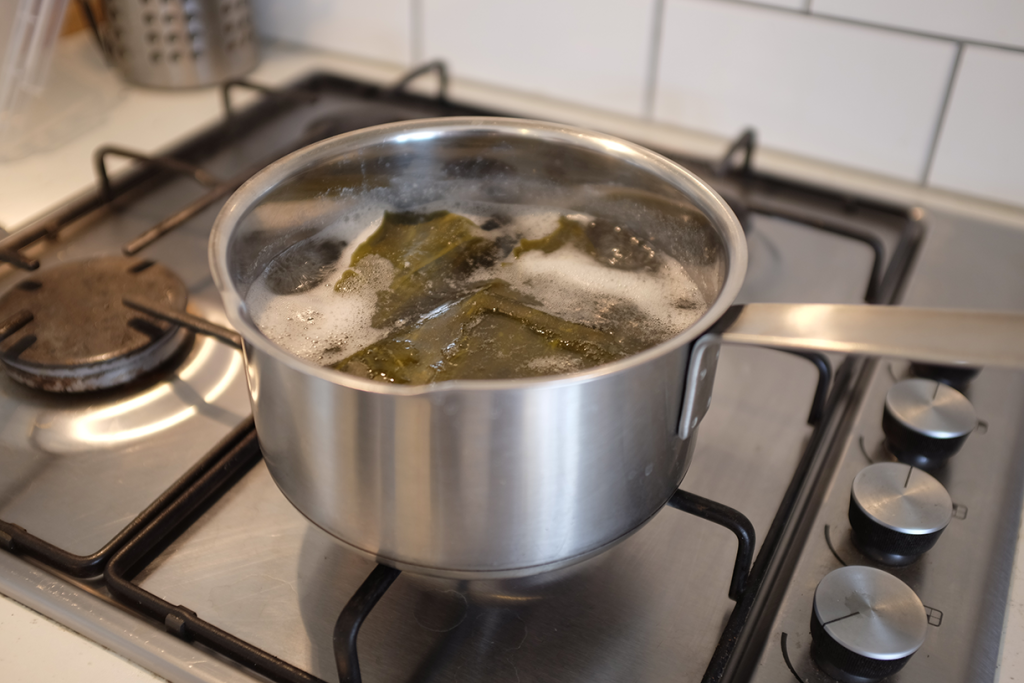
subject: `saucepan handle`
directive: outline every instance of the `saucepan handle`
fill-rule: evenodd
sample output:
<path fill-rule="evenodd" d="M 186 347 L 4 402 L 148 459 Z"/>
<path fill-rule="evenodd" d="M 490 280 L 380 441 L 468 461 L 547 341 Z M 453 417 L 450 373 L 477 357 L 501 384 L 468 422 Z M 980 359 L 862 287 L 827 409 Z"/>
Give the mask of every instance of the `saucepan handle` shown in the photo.
<path fill-rule="evenodd" d="M 692 347 L 678 432 L 681 438 L 687 439 L 708 410 L 720 343 L 741 344 L 792 350 L 810 350 L 908 359 L 924 363 L 952 365 L 1001 366 L 1024 370 L 1024 314 L 1014 313 L 886 306 L 832 304 L 754 303 L 732 306 L 710 332 L 697 339 Z"/>
<path fill-rule="evenodd" d="M 948 364 L 990 365 L 1024 369 L 1024 315 L 1016 313 L 865 305 L 758 303 L 733 306 L 713 329 L 723 342 L 789 349 L 814 350 L 861 355 L 903 358 L 925 363 Z"/>

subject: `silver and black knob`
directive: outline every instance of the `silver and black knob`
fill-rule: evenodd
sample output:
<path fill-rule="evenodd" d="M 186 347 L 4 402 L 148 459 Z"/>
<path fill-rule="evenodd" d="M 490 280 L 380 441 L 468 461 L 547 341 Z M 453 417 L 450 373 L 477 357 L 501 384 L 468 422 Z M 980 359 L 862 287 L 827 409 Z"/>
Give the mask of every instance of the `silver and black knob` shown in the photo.
<path fill-rule="evenodd" d="M 862 566 L 849 566 L 832 571 L 820 581 L 815 591 L 811 622 L 812 645 L 811 652 L 813 659 L 826 674 L 845 683 L 871 683 L 896 673 L 924 643 L 927 626 L 927 617 L 924 606 L 912 589 L 900 580 L 881 570 Z"/>
<path fill-rule="evenodd" d="M 849 515 L 855 545 L 866 555 L 884 564 L 899 566 L 908 564 L 933 547 L 952 518 L 953 507 L 951 499 L 944 486 L 927 472 L 907 464 L 885 462 L 870 465 L 859 472 L 855 478 L 851 489 Z"/>
<path fill-rule="evenodd" d="M 933 469 L 943 464 L 959 450 L 978 422 L 973 406 L 962 393 L 943 383 L 931 379 L 915 378 L 899 381 L 887 391 L 882 425 L 888 449 L 899 460 L 918 467 Z"/>
<path fill-rule="evenodd" d="M 963 363 L 948 365 L 943 365 L 919 363 L 912 363 L 910 367 L 910 373 L 917 377 L 935 380 L 946 384 L 962 392 L 967 386 L 980 372 L 981 368 Z"/>

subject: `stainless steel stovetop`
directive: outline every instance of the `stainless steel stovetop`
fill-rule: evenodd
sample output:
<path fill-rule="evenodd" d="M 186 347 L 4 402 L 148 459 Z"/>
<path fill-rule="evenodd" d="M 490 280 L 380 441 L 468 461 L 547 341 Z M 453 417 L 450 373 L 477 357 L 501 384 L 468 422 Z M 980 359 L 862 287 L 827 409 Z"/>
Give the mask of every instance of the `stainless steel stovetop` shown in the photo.
<path fill-rule="evenodd" d="M 852 544 L 847 513 L 852 478 L 870 462 L 891 459 L 882 446 L 881 415 L 887 389 L 910 372 L 906 363 L 833 356 L 828 402 L 814 406 L 821 371 L 806 358 L 770 349 L 724 347 L 713 397 L 683 489 L 740 510 L 755 527 L 757 553 L 745 593 L 737 602 L 727 596 L 737 543 L 727 530 L 669 507 L 614 550 L 572 567 L 523 580 L 458 582 L 402 574 L 367 617 L 357 643 L 365 681 L 830 681 L 809 656 L 811 603 L 817 581 L 843 564 L 881 567 L 910 585 L 929 610 L 925 645 L 891 681 L 993 680 L 1024 486 L 1024 374 L 988 368 L 965 390 L 983 423 L 937 476 L 956 503 L 954 518 L 934 549 L 909 566 L 892 569 L 868 559 Z M 199 336 L 175 366 L 129 387 L 80 397 L 45 395 L 0 376 L 0 541 L 0 589 L 173 680 L 338 680 L 331 632 L 342 609 L 373 569 L 373 563 L 349 553 L 296 512 L 275 487 L 252 445 L 241 355 L 213 338 Z M 852 302 L 888 303 L 1024 311 L 1024 233 L 945 215 L 885 206 L 758 176 L 742 166 L 685 160 L 737 207 L 747 226 L 751 265 L 740 301 Z M 464 107 L 316 75 L 248 109 L 173 153 L 223 180 L 211 190 L 187 176 L 147 167 L 113 184 L 113 201 L 90 197 L 0 243 L 46 265 L 112 253 L 169 217 L 181 225 L 139 253 L 176 271 L 190 290 L 189 312 L 222 324 L 225 318 L 206 265 L 207 232 L 229 189 L 261 165 L 313 138 L 403 117 L 479 113 Z M 4 265 L 0 285 L 4 292 L 31 275 Z M 825 414 L 808 424 L 813 407 Z"/>

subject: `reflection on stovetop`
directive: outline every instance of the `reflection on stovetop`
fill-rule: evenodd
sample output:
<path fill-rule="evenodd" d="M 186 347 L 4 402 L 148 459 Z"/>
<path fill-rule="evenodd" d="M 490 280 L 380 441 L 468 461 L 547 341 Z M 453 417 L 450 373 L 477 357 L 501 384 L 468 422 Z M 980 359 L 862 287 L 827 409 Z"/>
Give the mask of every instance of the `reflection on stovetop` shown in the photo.
<path fill-rule="evenodd" d="M 17 385 L 6 377 L 0 377 L 0 468 L 5 473 L 0 486 L 0 519 L 23 527 L 44 540 L 81 556 L 94 553 L 110 540 L 244 418 L 248 410 L 240 355 L 209 338 L 201 338 L 174 371 L 161 373 L 144 385 L 83 396 L 52 395 Z"/>

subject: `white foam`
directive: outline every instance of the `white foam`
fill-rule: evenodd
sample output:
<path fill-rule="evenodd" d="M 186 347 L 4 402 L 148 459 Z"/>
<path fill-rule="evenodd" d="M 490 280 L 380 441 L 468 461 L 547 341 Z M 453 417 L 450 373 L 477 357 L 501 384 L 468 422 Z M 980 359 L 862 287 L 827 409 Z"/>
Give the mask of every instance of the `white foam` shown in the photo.
<path fill-rule="evenodd" d="M 500 268 L 495 275 L 508 281 L 513 287 L 538 299 L 543 310 L 567 320 L 582 324 L 592 324 L 596 318 L 598 308 L 611 300 L 626 300 L 637 306 L 653 326 L 677 332 L 692 324 L 700 310 L 681 309 L 674 304 L 681 299 L 700 301 L 700 294 L 693 282 L 678 263 L 670 259 L 656 273 L 644 270 L 629 271 L 605 267 L 574 247 L 567 246 L 548 254 L 538 251 L 524 252 L 513 264 Z"/>
<path fill-rule="evenodd" d="M 334 286 L 344 269 L 338 268 L 320 284 L 303 293 L 284 296 L 277 295 L 270 290 L 262 277 L 251 287 L 247 300 L 254 322 L 267 337 L 296 356 L 321 365 L 333 363 L 385 337 L 389 331 L 371 327 L 371 317 L 376 304 L 376 293 L 389 285 L 394 273 L 392 264 L 382 257 L 371 255 L 362 260 L 358 276 L 346 280 L 344 293 L 335 292 Z"/>

